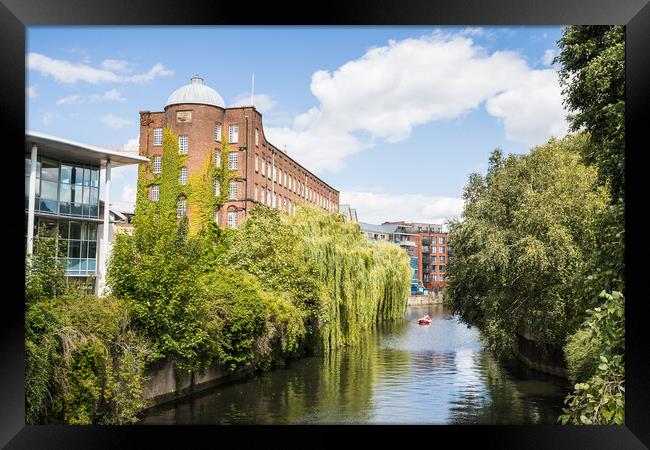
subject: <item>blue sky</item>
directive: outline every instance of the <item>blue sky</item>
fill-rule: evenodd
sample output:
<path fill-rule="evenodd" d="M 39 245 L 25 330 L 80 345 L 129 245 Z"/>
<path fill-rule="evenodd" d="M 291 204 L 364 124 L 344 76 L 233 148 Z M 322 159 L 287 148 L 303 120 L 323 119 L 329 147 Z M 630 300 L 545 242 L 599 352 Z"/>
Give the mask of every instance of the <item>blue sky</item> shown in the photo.
<path fill-rule="evenodd" d="M 497 146 L 509 153 L 521 153 L 567 131 L 556 69 L 551 63 L 561 31 L 561 27 L 100 27 L 29 27 L 27 34 L 27 128 L 85 143 L 124 147 L 138 137 L 139 110 L 161 111 L 169 94 L 197 73 L 224 98 L 227 105 L 250 103 L 251 75 L 255 74 L 255 105 L 262 110 L 266 137 L 341 191 L 341 200 L 357 208 L 360 220 L 376 223 L 386 220 L 442 221 L 460 214 L 462 189 L 471 171 L 485 172 L 488 155 Z M 111 191 L 113 200 L 134 201 L 136 170 L 117 169 Z"/>

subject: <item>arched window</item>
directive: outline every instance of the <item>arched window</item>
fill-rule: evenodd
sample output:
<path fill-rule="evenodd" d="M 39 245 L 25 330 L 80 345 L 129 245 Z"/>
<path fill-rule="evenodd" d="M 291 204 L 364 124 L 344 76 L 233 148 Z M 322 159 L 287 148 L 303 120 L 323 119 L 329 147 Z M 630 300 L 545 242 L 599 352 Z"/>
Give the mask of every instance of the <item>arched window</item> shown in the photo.
<path fill-rule="evenodd" d="M 233 228 L 235 228 L 237 224 L 237 212 L 233 210 L 229 211 L 228 210 L 227 219 L 227 223 L 228 227 Z"/>

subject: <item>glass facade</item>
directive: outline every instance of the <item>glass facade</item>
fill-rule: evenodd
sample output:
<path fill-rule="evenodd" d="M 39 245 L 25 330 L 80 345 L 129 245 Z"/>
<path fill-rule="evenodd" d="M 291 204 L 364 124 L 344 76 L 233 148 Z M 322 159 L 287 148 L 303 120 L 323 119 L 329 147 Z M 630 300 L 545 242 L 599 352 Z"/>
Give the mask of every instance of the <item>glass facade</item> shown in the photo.
<path fill-rule="evenodd" d="M 62 260 L 68 276 L 85 277 L 95 275 L 97 270 L 97 223 L 62 219 L 56 219 L 40 217 L 35 217 L 34 230 L 34 236 L 38 235 L 38 231 L 42 225 L 45 236 L 56 239 L 58 251 L 58 258 Z M 25 243 L 27 238 L 27 228 L 25 234 Z"/>
<path fill-rule="evenodd" d="M 37 161 L 35 211 L 71 216 L 97 218 L 99 214 L 99 168 L 70 164 L 39 157 Z M 31 158 L 25 155 L 25 209 L 28 209 L 29 195 L 29 185 L 31 166 Z"/>

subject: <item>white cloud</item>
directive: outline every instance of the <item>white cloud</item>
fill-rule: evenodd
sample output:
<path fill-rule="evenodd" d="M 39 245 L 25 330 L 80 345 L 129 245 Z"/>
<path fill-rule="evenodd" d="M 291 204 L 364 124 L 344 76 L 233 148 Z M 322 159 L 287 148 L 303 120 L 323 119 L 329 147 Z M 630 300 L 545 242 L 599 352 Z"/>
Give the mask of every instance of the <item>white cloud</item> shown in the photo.
<path fill-rule="evenodd" d="M 121 193 L 120 200 L 120 201 L 125 202 L 134 202 L 136 201 L 136 197 L 137 191 L 136 186 L 133 184 L 128 183 L 123 186 Z"/>
<path fill-rule="evenodd" d="M 503 120 L 507 138 L 533 145 L 543 143 L 552 136 L 561 137 L 565 135 L 568 129 L 568 125 L 565 119 L 565 111 L 561 101 L 562 95 L 556 72 L 552 70 L 531 71 L 526 79 L 508 90 L 488 99 L 486 106 L 488 113 Z"/>
<path fill-rule="evenodd" d="M 134 75 L 126 78 L 127 81 L 136 82 L 148 82 L 152 81 L 155 77 L 160 76 L 171 76 L 174 74 L 174 70 L 167 69 L 160 63 L 156 63 L 148 72 L 144 74 Z"/>
<path fill-rule="evenodd" d="M 60 82 L 71 84 L 81 81 L 93 84 L 108 82 L 146 82 L 151 81 L 158 76 L 170 76 L 174 74 L 173 70 L 167 69 L 160 63 L 155 64 L 147 73 L 134 75 L 118 75 L 115 70 L 116 65 L 114 60 L 107 60 L 114 62 L 107 65 L 114 68 L 110 70 L 106 69 L 106 64 L 102 64 L 102 69 L 93 68 L 87 64 L 81 64 L 75 63 L 65 60 L 55 59 L 39 53 L 32 52 L 27 55 L 27 67 L 31 70 L 35 70 L 46 76 L 51 76 Z"/>
<path fill-rule="evenodd" d="M 550 69 L 533 71 L 519 53 L 508 51 L 487 52 L 466 35 L 479 33 L 471 29 L 454 35 L 437 32 L 421 37 L 389 42 L 386 46 L 373 48 L 357 59 L 350 61 L 333 71 L 319 70 L 312 75 L 311 90 L 319 105 L 295 117 L 292 125 L 285 127 L 269 127 L 266 132 L 272 142 L 281 148 L 286 144 L 289 151 L 314 171 L 337 170 L 344 166 L 345 157 L 374 147 L 380 140 L 395 143 L 408 138 L 414 126 L 437 120 L 455 118 L 478 108 L 485 102 L 497 97 L 488 112 L 504 122 L 507 137 L 532 145 L 545 141 L 552 132 L 559 132 L 564 121 L 564 112 L 556 72 Z M 523 110 L 531 124 L 512 118 Z M 527 106 L 514 99 L 523 95 L 528 101 Z M 543 111 L 539 114 L 532 114 L 538 107 Z"/>
<path fill-rule="evenodd" d="M 33 86 L 26 87 L 26 95 L 30 98 L 34 98 L 38 97 L 37 89 L 35 85 L 31 85 Z"/>
<path fill-rule="evenodd" d="M 277 105 L 277 102 L 270 97 L 269 95 L 265 94 L 258 94 L 253 96 L 253 103 L 256 109 L 263 113 L 267 112 Z M 230 106 L 249 106 L 251 103 L 251 99 L 250 92 L 246 92 L 238 95 Z"/>
<path fill-rule="evenodd" d="M 544 65 L 551 66 L 553 62 L 553 60 L 556 55 L 556 51 L 553 49 L 547 49 L 544 53 L 543 58 L 542 56 L 542 61 Z"/>
<path fill-rule="evenodd" d="M 125 149 L 139 150 L 139 145 L 140 137 L 138 136 L 135 138 L 129 139 L 127 143 L 125 145 Z"/>
<path fill-rule="evenodd" d="M 341 190 L 340 204 L 350 204 L 351 208 L 356 208 L 359 221 L 376 224 L 380 224 L 386 221 L 406 221 L 443 224 L 449 219 L 460 217 L 463 207 L 463 202 L 461 198 L 431 196 L 416 194 L 390 194 L 367 192 L 360 192 Z"/>
<path fill-rule="evenodd" d="M 92 103 L 113 101 L 122 102 L 127 101 L 117 89 L 112 89 L 101 94 L 93 94 L 85 96 L 77 95 L 77 94 L 64 97 L 56 101 L 57 106 L 72 104 Z"/>
<path fill-rule="evenodd" d="M 129 71 L 129 63 L 124 60 L 107 59 L 102 61 L 101 67 L 107 70 L 117 72 L 125 72 Z"/>
<path fill-rule="evenodd" d="M 130 120 L 117 116 L 111 113 L 109 113 L 99 118 L 102 122 L 112 128 L 121 128 L 132 123 Z"/>

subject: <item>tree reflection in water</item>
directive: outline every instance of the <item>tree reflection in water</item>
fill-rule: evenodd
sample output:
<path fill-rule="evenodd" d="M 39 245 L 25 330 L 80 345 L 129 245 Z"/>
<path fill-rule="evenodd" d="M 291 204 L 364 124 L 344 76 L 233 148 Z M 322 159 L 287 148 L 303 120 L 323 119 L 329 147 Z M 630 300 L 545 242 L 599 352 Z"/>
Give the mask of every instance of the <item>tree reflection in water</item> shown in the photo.
<path fill-rule="evenodd" d="M 383 423 L 492 424 L 553 423 L 560 412 L 567 387 L 563 380 L 525 369 L 515 362 L 497 362 L 481 345 L 477 331 L 459 322 L 442 306 L 410 308 L 403 320 L 380 323 L 364 335 L 357 345 L 333 351 L 326 355 L 296 360 L 284 367 L 244 380 L 224 385 L 175 403 L 152 409 L 142 423 L 192 424 Z M 426 313 L 433 317 L 431 326 L 417 326 L 416 319 Z"/>

